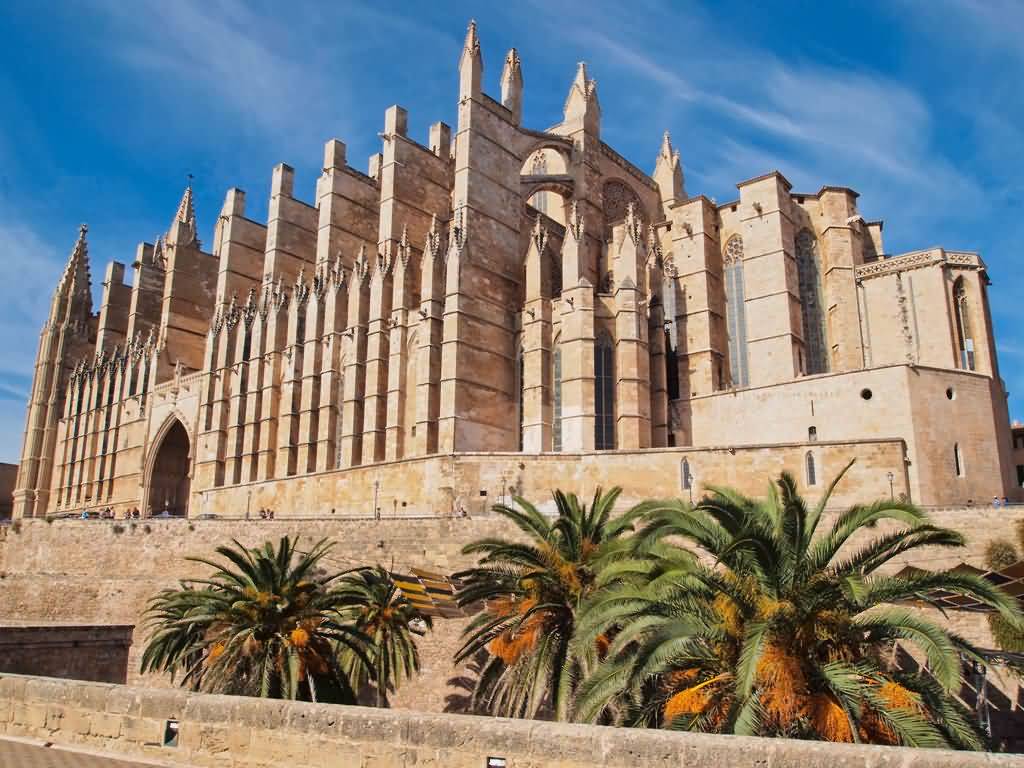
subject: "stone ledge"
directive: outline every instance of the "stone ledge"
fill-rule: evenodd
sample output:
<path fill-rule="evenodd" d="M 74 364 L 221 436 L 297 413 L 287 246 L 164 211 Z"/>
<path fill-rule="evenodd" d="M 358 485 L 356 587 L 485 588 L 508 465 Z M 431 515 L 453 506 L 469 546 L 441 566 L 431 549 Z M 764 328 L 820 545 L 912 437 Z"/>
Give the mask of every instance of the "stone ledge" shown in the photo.
<path fill-rule="evenodd" d="M 488 757 L 505 757 L 509 768 L 586 768 L 597 764 L 613 768 L 693 766 L 697 768 L 800 768 L 826 765 L 830 768 L 1024 768 L 1024 756 L 985 754 L 640 730 L 459 715 L 442 715 L 309 703 L 274 701 L 176 691 L 157 691 L 105 684 L 0 674 L 0 711 L 12 715 L 0 718 L 0 734 L 36 737 L 59 743 L 72 743 L 181 764 L 252 766 L 290 762 L 321 768 L 342 765 L 358 768 L 403 768 L 408 765 L 481 768 Z M 158 743 L 165 719 L 179 719 L 179 747 L 161 747 Z M 125 702 L 141 702 L 141 713 L 125 714 Z M 62 717 L 45 716 L 58 701 Z"/>

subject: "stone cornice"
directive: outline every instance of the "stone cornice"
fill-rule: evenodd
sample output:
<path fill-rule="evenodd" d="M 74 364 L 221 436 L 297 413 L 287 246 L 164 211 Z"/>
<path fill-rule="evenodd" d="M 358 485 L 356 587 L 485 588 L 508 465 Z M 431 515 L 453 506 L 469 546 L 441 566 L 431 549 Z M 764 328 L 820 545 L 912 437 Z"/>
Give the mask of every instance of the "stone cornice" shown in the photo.
<path fill-rule="evenodd" d="M 986 266 L 977 253 L 952 251 L 945 251 L 939 247 L 881 259 L 855 267 L 855 277 L 857 281 L 940 264 L 947 264 L 954 267 L 985 271 Z"/>

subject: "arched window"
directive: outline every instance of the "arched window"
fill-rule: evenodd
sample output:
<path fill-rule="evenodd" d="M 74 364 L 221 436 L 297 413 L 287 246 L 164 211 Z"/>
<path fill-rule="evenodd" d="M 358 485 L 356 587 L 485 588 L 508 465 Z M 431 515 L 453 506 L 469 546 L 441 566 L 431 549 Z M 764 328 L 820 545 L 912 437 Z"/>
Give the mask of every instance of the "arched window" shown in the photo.
<path fill-rule="evenodd" d="M 808 441 L 813 442 L 817 441 L 817 431 L 815 426 L 808 427 Z"/>
<path fill-rule="evenodd" d="M 805 462 L 806 482 L 807 486 L 816 486 L 816 471 L 815 460 L 812 452 L 808 451 L 805 456 Z"/>
<path fill-rule="evenodd" d="M 682 490 L 691 490 L 693 486 L 693 477 L 688 459 L 687 458 L 683 458 L 680 463 L 680 479 Z"/>
<path fill-rule="evenodd" d="M 615 449 L 614 401 L 615 393 L 614 360 L 614 345 L 608 333 L 602 330 L 595 343 L 595 450 Z"/>
<path fill-rule="evenodd" d="M 749 376 L 746 323 L 745 318 L 745 298 L 743 252 L 743 240 L 737 235 L 729 239 L 725 247 L 724 268 L 726 304 L 726 315 L 728 334 L 728 346 L 732 386 L 745 387 L 749 385 Z"/>
<path fill-rule="evenodd" d="M 553 397 L 552 449 L 556 452 L 562 451 L 562 393 L 561 389 L 562 379 L 562 359 L 560 347 L 556 339 L 552 362 L 553 372 L 552 381 Z"/>
<path fill-rule="evenodd" d="M 965 477 L 964 465 L 960 448 L 958 443 L 954 443 L 953 450 L 954 468 L 957 477 Z"/>
<path fill-rule="evenodd" d="M 970 327 L 968 299 L 963 278 L 959 276 L 954 283 L 953 294 L 955 318 L 956 325 L 960 368 L 967 370 L 975 370 L 974 344 Z"/>
<path fill-rule="evenodd" d="M 820 265 L 817 242 L 812 232 L 803 228 L 796 237 L 796 257 L 803 326 L 803 332 L 807 374 L 826 373 L 829 369 L 827 347 L 827 338 L 822 300 Z"/>

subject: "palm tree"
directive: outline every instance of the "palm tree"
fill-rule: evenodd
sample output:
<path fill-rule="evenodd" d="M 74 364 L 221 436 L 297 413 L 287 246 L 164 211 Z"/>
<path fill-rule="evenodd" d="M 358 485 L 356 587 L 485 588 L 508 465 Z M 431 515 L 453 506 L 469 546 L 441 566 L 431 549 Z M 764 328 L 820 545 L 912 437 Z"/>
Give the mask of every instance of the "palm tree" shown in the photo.
<path fill-rule="evenodd" d="M 306 553 L 295 548 L 297 543 L 284 536 L 276 548 L 268 541 L 262 548 L 248 549 L 238 542 L 215 549 L 226 563 L 195 557 L 187 559 L 210 566 L 215 570 L 209 578 L 184 580 L 178 589 L 165 589 L 151 599 L 146 613 L 151 633 L 142 657 L 141 672 L 168 672 L 196 691 L 353 704 L 357 696 L 341 661 L 343 655 L 357 657 L 369 665 L 368 638 L 344 619 L 345 613 L 366 598 L 364 594 L 339 578 L 346 574 L 323 575 L 317 566 L 332 547 L 323 539 Z"/>
<path fill-rule="evenodd" d="M 931 595 L 940 590 L 981 600 L 1019 627 L 1023 620 L 1013 600 L 986 581 L 970 574 L 922 571 L 897 576 L 881 569 L 902 554 L 927 546 L 958 547 L 964 543 L 959 533 L 930 524 L 925 514 L 908 503 L 889 500 L 854 506 L 839 514 L 831 528 L 818 533 L 826 506 L 847 465 L 812 509 L 798 494 L 793 477 L 784 472 L 764 499 L 751 499 L 729 488 L 715 488 L 695 507 L 681 501 L 647 502 L 640 509 L 647 521 L 633 542 L 639 551 L 681 540 L 694 545 L 703 557 L 643 585 L 625 583 L 594 596 L 583 610 L 575 643 L 584 647 L 599 635 L 611 638 L 605 658 L 580 687 L 573 714 L 577 720 L 705 731 L 788 736 L 843 741 L 980 749 L 985 742 L 969 711 L 956 698 L 962 684 L 961 656 L 984 663 L 971 644 L 934 624 L 908 603 L 935 604 Z M 897 640 L 913 645 L 927 658 L 928 673 L 904 671 L 887 662 Z M 885 532 L 874 533 L 881 522 L 888 522 Z"/>
<path fill-rule="evenodd" d="M 340 610 L 339 614 L 370 641 L 367 655 L 347 651 L 342 654 L 342 664 L 356 692 L 371 684 L 374 688 L 376 707 L 388 706 L 388 692 L 396 690 L 404 678 L 409 679 L 419 672 L 420 660 L 414 636 L 423 636 L 432 626 L 432 621 L 412 606 L 395 584 L 389 572 L 378 565 L 374 568 L 363 568 L 349 573 L 341 580 L 344 587 L 352 594 L 358 596 L 358 600 Z"/>
<path fill-rule="evenodd" d="M 632 531 L 632 514 L 613 517 L 613 509 L 621 490 L 617 488 L 605 494 L 599 488 L 589 507 L 574 495 L 554 491 L 557 516 L 550 520 L 524 499 L 515 497 L 515 506 L 495 505 L 494 511 L 509 521 L 523 534 L 517 539 L 487 538 L 464 547 L 463 554 L 480 556 L 477 566 L 455 576 L 462 581 L 458 596 L 460 606 L 481 605 L 483 610 L 469 623 L 455 661 L 477 660 L 481 668 L 471 700 L 474 709 L 496 715 L 519 717 L 553 716 L 563 720 L 585 655 L 572 656 L 569 649 L 575 630 L 577 611 L 598 585 L 602 568 L 627 549 L 623 534 Z"/>

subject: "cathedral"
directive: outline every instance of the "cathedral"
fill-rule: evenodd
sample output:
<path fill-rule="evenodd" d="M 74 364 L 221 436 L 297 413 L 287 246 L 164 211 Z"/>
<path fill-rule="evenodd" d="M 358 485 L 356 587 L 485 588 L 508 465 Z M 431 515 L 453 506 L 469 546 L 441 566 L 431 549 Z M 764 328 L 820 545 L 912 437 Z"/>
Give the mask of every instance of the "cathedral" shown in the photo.
<path fill-rule="evenodd" d="M 329 140 L 312 200 L 297 197 L 289 165 L 273 168 L 267 222 L 247 218 L 245 191 L 228 189 L 209 244 L 200 242 L 191 189 L 186 189 L 166 233 L 138 246 L 127 282 L 125 264 L 114 260 L 104 272 L 100 307 L 94 312 L 86 226 L 79 232 L 41 333 L 14 500 L 15 518 L 140 509 L 142 516 L 248 516 L 266 507 L 280 516 L 466 514 L 514 492 L 542 500 L 554 486 L 589 493 L 595 485 L 622 485 L 627 497 L 695 495 L 707 484 L 726 483 L 760 494 L 771 474 L 787 468 L 812 496 L 852 459 L 850 500 L 902 495 L 924 505 L 959 505 L 1021 494 L 1011 473 L 1011 436 L 988 306 L 986 266 L 978 254 L 935 247 L 897 255 L 884 252 L 882 222 L 864 220 L 854 190 L 836 185 L 798 193 L 778 170 L 737 183 L 738 199 L 721 203 L 686 189 L 680 155 L 665 132 L 648 174 L 602 141 L 598 91 L 584 64 L 577 66 L 559 123 L 543 131 L 522 126 L 523 73 L 514 48 L 504 57 L 498 100 L 483 92 L 483 51 L 471 23 L 458 62 L 457 127 L 433 123 L 424 145 L 409 136 L 407 111 L 396 105 L 385 111 L 381 145 L 363 172 L 350 165 L 343 141 Z"/>

